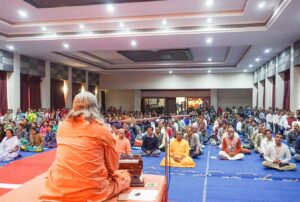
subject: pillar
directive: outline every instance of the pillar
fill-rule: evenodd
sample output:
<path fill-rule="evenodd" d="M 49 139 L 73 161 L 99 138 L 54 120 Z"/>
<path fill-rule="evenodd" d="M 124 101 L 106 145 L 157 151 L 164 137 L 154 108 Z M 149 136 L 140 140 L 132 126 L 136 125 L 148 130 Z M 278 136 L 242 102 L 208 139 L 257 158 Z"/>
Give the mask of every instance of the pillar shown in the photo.
<path fill-rule="evenodd" d="M 51 69 L 50 62 L 48 61 L 46 61 L 45 66 L 45 77 L 42 78 L 41 87 L 41 104 L 42 108 L 50 108 L 51 102 L 50 96 L 51 80 L 51 74 L 50 76 Z"/>
<path fill-rule="evenodd" d="M 257 104 L 258 89 L 258 85 L 257 87 L 258 84 L 254 84 L 253 86 L 252 97 L 252 107 L 258 107 Z"/>
<path fill-rule="evenodd" d="M 72 108 L 72 67 L 69 66 L 68 69 L 68 80 L 64 83 L 66 87 L 65 97 L 66 103 L 66 108 L 70 108 L 68 109 Z"/>
<path fill-rule="evenodd" d="M 218 100 L 217 89 L 211 89 L 210 92 L 210 100 L 211 106 L 213 106 L 216 110 L 218 106 Z"/>
<path fill-rule="evenodd" d="M 134 90 L 134 110 L 137 111 L 141 111 L 141 104 L 142 94 L 141 90 Z"/>
<path fill-rule="evenodd" d="M 284 80 L 283 76 L 279 73 L 278 72 L 278 55 L 276 58 L 276 73 L 275 80 L 276 78 L 275 91 L 275 107 L 281 109 L 282 109 L 283 105 L 284 88 Z"/>
<path fill-rule="evenodd" d="M 14 71 L 12 72 L 7 72 L 7 93 L 8 105 L 8 109 L 13 109 L 13 113 L 15 113 L 18 108 L 20 108 L 20 65 L 20 55 L 15 53 L 14 52 L 14 57 L 13 61 Z"/>
<path fill-rule="evenodd" d="M 258 84 L 258 108 L 263 108 L 264 92 L 265 84 L 265 80 L 261 81 L 259 81 Z"/>
<path fill-rule="evenodd" d="M 273 85 L 272 78 L 266 78 L 265 83 L 265 108 L 268 109 L 270 107 L 272 107 L 272 99 L 273 89 Z"/>

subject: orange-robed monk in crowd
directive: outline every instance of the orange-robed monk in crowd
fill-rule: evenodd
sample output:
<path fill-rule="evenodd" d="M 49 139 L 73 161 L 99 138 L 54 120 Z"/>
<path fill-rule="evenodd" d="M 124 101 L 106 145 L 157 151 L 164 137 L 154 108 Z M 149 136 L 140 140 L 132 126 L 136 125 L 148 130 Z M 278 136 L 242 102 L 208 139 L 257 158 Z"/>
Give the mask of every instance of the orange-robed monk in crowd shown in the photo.
<path fill-rule="evenodd" d="M 75 96 L 73 103 L 73 108 L 68 115 L 66 119 L 59 128 L 57 134 L 57 148 L 56 157 L 54 162 L 48 171 L 47 178 L 44 187 L 40 196 L 40 200 L 45 201 L 50 201 L 81 202 L 88 201 L 92 202 L 97 201 L 103 201 L 110 198 L 126 189 L 130 186 L 130 174 L 126 171 L 118 171 L 119 161 L 119 156 L 116 150 L 116 144 L 115 140 L 101 118 L 95 96 L 91 93 L 87 92 L 83 92 Z"/>

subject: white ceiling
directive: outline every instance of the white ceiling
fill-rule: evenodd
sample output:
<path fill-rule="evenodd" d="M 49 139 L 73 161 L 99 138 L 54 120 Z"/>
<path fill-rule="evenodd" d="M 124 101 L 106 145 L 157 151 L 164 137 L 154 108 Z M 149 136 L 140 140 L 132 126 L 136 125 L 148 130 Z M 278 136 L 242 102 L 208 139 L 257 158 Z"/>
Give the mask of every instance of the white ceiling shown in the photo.
<path fill-rule="evenodd" d="M 115 13 L 106 12 L 106 5 L 100 5 L 38 9 L 21 0 L 11 0 L 3 3 L 0 9 L 0 48 L 7 49 L 7 45 L 13 45 L 17 53 L 61 63 L 77 67 L 105 73 L 114 73 L 132 71 L 147 71 L 160 72 L 168 70 L 185 73 L 206 71 L 211 68 L 213 72 L 240 72 L 244 70 L 253 71 L 262 65 L 292 43 L 300 38 L 299 24 L 300 20 L 300 0 L 267 0 L 264 9 L 258 9 L 258 5 L 264 0 L 214 0 L 213 7 L 207 7 L 204 0 L 199 1 L 191 0 L 170 0 L 140 3 L 127 3 L 115 5 Z M 193 55 L 193 60 L 184 62 L 142 63 L 136 63 L 117 53 L 117 51 L 132 50 L 163 50 L 166 49 L 190 49 Z M 18 9 L 22 9 L 28 12 L 28 16 L 25 20 L 18 15 Z M 104 61 L 88 56 L 80 51 L 85 51 L 105 60 Z M 72 59 L 61 55 L 75 55 L 83 60 Z M 213 41 L 210 45 L 205 42 L 208 37 L 212 37 Z M 130 44 L 131 40 L 136 40 L 137 46 L 133 48 Z M 61 44 L 68 43 L 70 47 L 67 51 Z M 272 49 L 270 53 L 264 54 L 266 48 Z M 167 19 L 167 26 L 161 23 L 163 19 Z M 46 26 L 48 30 L 42 31 L 41 26 Z M 213 62 L 206 62 L 209 57 L 213 58 Z M 261 58 L 260 62 L 254 62 L 256 57 Z M 79 24 L 83 24 L 85 28 L 80 30 Z M 208 18 L 213 18 L 211 23 L 206 22 Z M 120 27 L 119 22 L 124 22 L 124 27 Z M 109 65 L 106 60 L 115 63 Z M 253 64 L 253 68 L 248 68 L 249 64 Z M 219 67 L 214 67 L 217 62 Z"/>

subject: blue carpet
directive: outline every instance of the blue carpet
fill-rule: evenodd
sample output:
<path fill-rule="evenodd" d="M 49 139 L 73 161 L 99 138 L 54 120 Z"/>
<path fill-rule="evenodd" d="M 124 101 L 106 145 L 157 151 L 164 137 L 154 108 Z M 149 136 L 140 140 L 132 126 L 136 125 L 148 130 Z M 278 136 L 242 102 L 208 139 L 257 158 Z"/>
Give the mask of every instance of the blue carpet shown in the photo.
<path fill-rule="evenodd" d="M 222 202 L 226 201 L 235 202 L 254 202 L 264 202 L 268 201 L 277 202 L 294 202 L 299 201 L 299 196 L 300 188 L 299 183 L 294 182 L 274 181 L 269 181 L 246 179 L 237 179 L 214 177 L 208 178 L 206 198 L 207 202 Z"/>

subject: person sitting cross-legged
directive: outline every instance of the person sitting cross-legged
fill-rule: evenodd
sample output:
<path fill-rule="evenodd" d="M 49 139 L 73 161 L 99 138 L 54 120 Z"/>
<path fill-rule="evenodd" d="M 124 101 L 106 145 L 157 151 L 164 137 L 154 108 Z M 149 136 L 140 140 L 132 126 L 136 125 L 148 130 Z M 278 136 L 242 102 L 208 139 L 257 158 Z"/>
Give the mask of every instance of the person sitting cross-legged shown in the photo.
<path fill-rule="evenodd" d="M 297 140 L 296 138 L 295 149 L 295 153 L 294 157 L 295 161 L 300 162 L 300 136 L 298 136 Z"/>
<path fill-rule="evenodd" d="M 44 143 L 45 147 L 50 148 L 56 148 L 57 145 L 56 140 L 56 135 L 54 131 L 53 132 L 53 127 L 52 125 L 48 125 L 46 129 L 45 137 L 44 139 Z"/>
<path fill-rule="evenodd" d="M 244 154 L 241 153 L 241 148 L 242 150 L 240 138 L 234 135 L 235 132 L 233 127 L 229 127 L 227 131 L 228 135 L 224 136 L 222 142 L 222 149 L 219 153 L 219 157 L 220 156 L 222 160 L 239 160 L 244 158 Z"/>
<path fill-rule="evenodd" d="M 261 142 L 260 151 L 259 149 L 260 157 L 263 158 L 264 156 L 264 152 L 265 154 L 267 149 L 270 145 L 275 143 L 275 140 L 272 136 L 272 131 L 268 129 L 267 131 L 266 129 L 266 136 Z"/>
<path fill-rule="evenodd" d="M 293 130 L 288 133 L 287 136 L 287 143 L 289 147 L 289 149 L 291 153 L 291 155 L 294 155 L 296 153 L 295 150 L 296 139 L 300 136 L 300 127 L 299 123 L 295 123 L 294 126 Z"/>
<path fill-rule="evenodd" d="M 19 152 L 19 143 L 18 138 L 17 136 L 13 136 L 13 130 L 11 129 L 7 129 L 6 132 L 6 136 L 2 141 L 0 144 L 0 161 L 7 161 L 14 160 L 17 156 L 18 158 Z"/>
<path fill-rule="evenodd" d="M 158 138 L 154 135 L 153 130 L 153 129 L 150 125 L 147 129 L 147 134 L 143 137 L 143 141 L 141 149 L 142 149 L 142 155 L 145 156 L 154 156 L 156 157 L 160 155 L 160 152 L 158 142 Z"/>
<path fill-rule="evenodd" d="M 21 149 L 25 151 L 28 151 L 39 152 L 43 151 L 43 143 L 44 145 L 43 139 L 41 134 L 37 133 L 35 126 L 30 128 L 29 143 L 27 144 L 25 144 L 21 146 Z"/>
<path fill-rule="evenodd" d="M 119 129 L 117 133 L 116 142 L 116 149 L 117 153 L 121 156 L 125 156 L 133 154 L 132 153 L 130 142 L 125 136 L 125 130 L 123 129 Z"/>
<path fill-rule="evenodd" d="M 189 146 L 189 156 L 193 158 L 195 158 L 201 155 L 202 151 L 201 150 L 201 146 L 198 135 L 195 133 L 193 133 L 193 130 L 191 126 L 188 126 L 186 129 L 186 134 L 182 137 L 188 142 Z"/>
<path fill-rule="evenodd" d="M 167 160 L 169 161 L 167 164 L 168 166 L 175 167 L 195 167 L 195 163 L 191 157 L 189 157 L 189 153 L 190 151 L 188 142 L 184 139 L 183 138 L 182 131 L 178 130 L 176 134 L 176 139 L 174 139 L 171 141 L 169 150 L 167 152 Z M 165 167 L 166 163 L 166 159 L 165 158 L 161 161 L 160 165 Z"/>
<path fill-rule="evenodd" d="M 264 160 L 263 165 L 264 166 L 268 168 L 271 168 L 282 171 L 285 170 L 295 170 L 296 168 L 296 164 L 290 163 L 289 162 L 291 159 L 291 155 L 288 146 L 284 144 L 282 144 L 282 141 L 283 135 L 278 133 L 275 138 L 275 144 L 270 145 L 267 149 L 264 155 L 265 162 Z"/>

